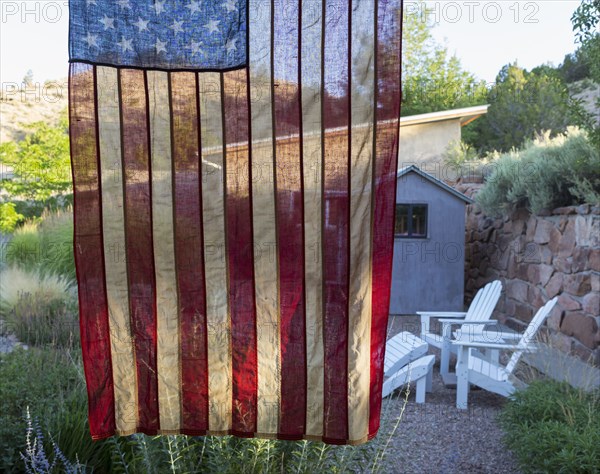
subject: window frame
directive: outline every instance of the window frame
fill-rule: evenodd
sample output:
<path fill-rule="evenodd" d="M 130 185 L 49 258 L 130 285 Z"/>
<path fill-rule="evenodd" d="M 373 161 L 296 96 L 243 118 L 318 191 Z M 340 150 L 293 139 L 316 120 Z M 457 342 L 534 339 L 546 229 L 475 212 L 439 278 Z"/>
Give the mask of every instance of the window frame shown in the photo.
<path fill-rule="evenodd" d="M 394 222 L 394 238 L 401 239 L 425 239 L 429 238 L 429 203 L 419 202 L 402 202 L 400 203 L 396 203 L 395 209 Z M 416 206 L 425 206 L 425 234 L 421 234 L 413 235 L 413 208 Z M 398 206 L 405 206 L 408 208 L 407 221 L 408 233 L 407 235 L 397 234 L 395 231 L 396 225 L 396 221 L 398 214 Z"/>

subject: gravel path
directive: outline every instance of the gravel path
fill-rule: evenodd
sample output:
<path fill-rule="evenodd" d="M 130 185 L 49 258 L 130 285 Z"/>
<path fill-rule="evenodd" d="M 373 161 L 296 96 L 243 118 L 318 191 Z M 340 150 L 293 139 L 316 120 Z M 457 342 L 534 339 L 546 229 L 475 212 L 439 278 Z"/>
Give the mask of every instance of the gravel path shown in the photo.
<path fill-rule="evenodd" d="M 425 405 L 414 403 L 415 388 L 413 383 L 401 421 L 386 450 L 385 473 L 519 473 L 512 453 L 505 448 L 501 440 L 503 433 L 495 420 L 505 402 L 504 398 L 483 390 L 471 390 L 468 410 L 458 410 L 455 406 L 456 391 L 443 385 L 439 372 L 439 351 L 434 348 L 429 350 L 436 355 L 433 377 L 432 392 L 427 394 Z M 383 402 L 382 415 L 386 420 L 378 436 L 387 438 L 404 405 L 404 394 L 397 392 Z M 416 317 L 392 316 L 390 320 L 389 337 L 404 330 L 418 334 L 418 321 Z"/>

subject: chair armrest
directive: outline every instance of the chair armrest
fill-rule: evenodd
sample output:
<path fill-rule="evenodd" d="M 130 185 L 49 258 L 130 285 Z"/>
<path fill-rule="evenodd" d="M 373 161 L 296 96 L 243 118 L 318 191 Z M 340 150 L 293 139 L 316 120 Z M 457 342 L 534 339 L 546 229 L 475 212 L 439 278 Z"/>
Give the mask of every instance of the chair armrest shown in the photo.
<path fill-rule="evenodd" d="M 454 340 L 450 342 L 454 345 L 478 348 L 486 348 L 502 350 L 507 350 L 518 351 L 516 350 L 530 351 L 532 352 L 537 350 L 537 346 L 533 345 L 530 345 L 526 347 L 521 346 L 512 344 L 494 343 L 490 342 L 468 341 L 458 341 Z"/>
<path fill-rule="evenodd" d="M 465 312 L 438 312 L 422 311 L 418 311 L 415 313 L 421 316 L 426 316 L 438 318 L 463 318 L 465 317 L 467 313 Z"/>
<path fill-rule="evenodd" d="M 522 338 L 522 334 L 518 333 L 510 333 L 502 331 L 499 331 L 501 335 L 502 339 L 507 340 L 519 340 Z"/>
<path fill-rule="evenodd" d="M 484 321 L 478 320 L 465 320 L 467 319 L 461 320 L 441 318 L 437 320 L 442 323 L 448 323 L 454 325 L 460 325 L 464 324 L 475 325 L 479 325 L 498 324 L 499 322 L 495 320 L 488 320 Z"/>

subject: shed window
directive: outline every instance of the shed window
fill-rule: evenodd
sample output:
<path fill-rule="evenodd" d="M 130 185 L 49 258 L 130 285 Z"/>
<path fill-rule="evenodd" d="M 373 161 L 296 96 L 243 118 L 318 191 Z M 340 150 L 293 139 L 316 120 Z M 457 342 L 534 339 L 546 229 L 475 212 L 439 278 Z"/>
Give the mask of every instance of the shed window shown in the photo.
<path fill-rule="evenodd" d="M 428 204 L 397 204 L 396 207 L 395 234 L 396 237 L 407 238 L 427 238 L 427 228 Z"/>

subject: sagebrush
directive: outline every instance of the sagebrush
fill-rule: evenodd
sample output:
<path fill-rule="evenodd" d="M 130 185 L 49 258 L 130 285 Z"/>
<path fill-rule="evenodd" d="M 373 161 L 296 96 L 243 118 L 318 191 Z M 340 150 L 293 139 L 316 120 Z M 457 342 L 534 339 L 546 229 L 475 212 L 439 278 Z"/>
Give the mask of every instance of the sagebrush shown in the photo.
<path fill-rule="evenodd" d="M 500 155 L 491 165 L 492 171 L 489 175 L 485 185 L 476 196 L 476 201 L 489 216 L 509 215 L 518 208 L 526 208 L 535 214 L 547 209 L 552 209 L 557 207 L 587 203 L 594 205 L 600 204 L 600 151 L 590 143 L 585 133 L 575 128 L 570 128 L 565 134 L 552 138 L 545 134 L 530 142 L 521 150 Z"/>

